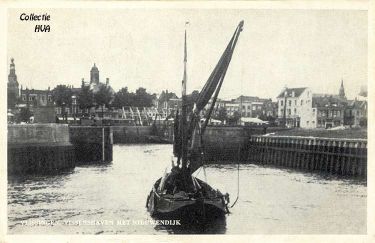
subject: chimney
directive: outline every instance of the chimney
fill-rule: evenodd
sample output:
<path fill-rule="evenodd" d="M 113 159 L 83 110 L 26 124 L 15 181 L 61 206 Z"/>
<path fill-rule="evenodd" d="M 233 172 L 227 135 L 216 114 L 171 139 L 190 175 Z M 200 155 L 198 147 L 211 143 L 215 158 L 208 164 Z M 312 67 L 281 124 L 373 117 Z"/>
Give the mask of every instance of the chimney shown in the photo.
<path fill-rule="evenodd" d="M 106 85 L 109 85 L 109 78 L 106 78 Z"/>

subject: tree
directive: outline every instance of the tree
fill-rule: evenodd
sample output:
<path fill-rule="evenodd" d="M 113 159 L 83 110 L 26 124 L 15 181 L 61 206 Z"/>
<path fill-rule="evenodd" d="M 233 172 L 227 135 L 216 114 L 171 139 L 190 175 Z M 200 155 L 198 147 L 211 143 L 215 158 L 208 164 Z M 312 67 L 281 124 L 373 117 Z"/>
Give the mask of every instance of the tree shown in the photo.
<path fill-rule="evenodd" d="M 21 108 L 20 113 L 18 115 L 18 122 L 28 122 L 30 118 L 32 115 L 32 114 L 29 108 Z"/>
<path fill-rule="evenodd" d="M 129 93 L 128 88 L 126 87 L 121 89 L 115 94 L 115 96 L 112 105 L 113 106 L 117 108 L 121 108 L 125 106 L 131 106 L 134 98 L 134 93 Z"/>
<path fill-rule="evenodd" d="M 228 118 L 228 123 L 233 124 L 238 124 L 239 119 L 240 121 L 241 116 L 239 112 L 238 111 L 234 111 L 233 116 L 232 116 Z"/>
<path fill-rule="evenodd" d="M 111 102 L 113 97 L 108 86 L 102 85 L 98 88 L 100 89 L 94 94 L 94 99 L 97 106 L 98 107 L 100 106 L 102 110 L 102 116 L 103 118 L 104 110 L 104 106 L 105 106 L 109 107 L 110 103 Z"/>
<path fill-rule="evenodd" d="M 147 92 L 145 88 L 144 88 L 141 87 L 136 90 L 134 98 L 134 106 L 143 107 L 150 107 L 152 106 L 152 102 L 154 98 L 154 96 L 148 93 Z"/>
<path fill-rule="evenodd" d="M 54 101 L 57 106 L 62 107 L 62 112 L 64 116 L 65 113 L 65 108 L 66 106 L 70 107 L 72 103 L 72 90 L 68 87 L 65 85 L 57 85 L 52 91 L 52 96 Z"/>
<path fill-rule="evenodd" d="M 226 109 L 224 107 L 220 107 L 218 111 L 218 113 L 216 117 L 216 119 L 217 119 L 223 122 L 228 118 Z"/>
<path fill-rule="evenodd" d="M 192 102 L 196 102 L 199 96 L 200 92 L 198 90 L 194 90 L 190 95 L 190 97 L 192 101 Z"/>
<path fill-rule="evenodd" d="M 164 103 L 164 102 L 168 102 L 171 99 L 177 99 L 178 97 L 175 93 L 171 92 L 168 92 L 168 90 L 164 91 L 163 90 L 159 97 L 158 101 L 159 107 L 162 107 Z"/>
<path fill-rule="evenodd" d="M 80 91 L 77 96 L 77 101 L 79 106 L 82 110 L 87 109 L 88 109 L 94 106 L 94 96 L 92 91 L 91 91 L 89 86 L 82 86 Z"/>
<path fill-rule="evenodd" d="M 72 103 L 72 90 L 68 87 L 65 85 L 57 85 L 52 91 L 52 96 L 54 101 L 58 106 L 71 105 Z"/>

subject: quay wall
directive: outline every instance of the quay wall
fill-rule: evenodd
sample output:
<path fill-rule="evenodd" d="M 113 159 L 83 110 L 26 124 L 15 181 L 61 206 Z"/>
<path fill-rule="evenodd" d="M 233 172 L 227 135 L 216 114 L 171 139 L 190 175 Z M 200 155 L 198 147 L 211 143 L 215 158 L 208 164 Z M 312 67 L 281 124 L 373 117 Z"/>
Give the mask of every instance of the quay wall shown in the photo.
<path fill-rule="evenodd" d="M 260 127 L 251 127 L 231 126 L 233 127 L 225 126 L 208 126 L 203 137 L 204 147 L 204 160 L 208 163 L 213 163 L 231 161 L 231 162 L 246 159 L 245 154 L 249 139 L 253 135 L 259 135 L 264 133 L 264 128 Z"/>
<path fill-rule="evenodd" d="M 112 128 L 108 126 L 69 126 L 69 133 L 70 141 L 74 148 L 76 159 L 77 164 L 103 163 L 113 161 L 113 137 Z"/>
<path fill-rule="evenodd" d="M 151 126 L 111 126 L 113 133 L 113 143 L 117 144 L 120 143 L 144 143 L 148 142 L 148 141 L 147 137 L 153 134 L 153 127 Z"/>
<path fill-rule="evenodd" d="M 7 153 L 8 151 L 7 170 L 9 175 L 38 174 L 49 174 L 74 168 L 78 164 L 102 163 L 112 161 L 113 157 L 113 139 L 111 127 L 87 126 L 70 126 L 66 124 L 19 124 L 13 125 L 8 125 L 8 144 Z"/>
<path fill-rule="evenodd" d="M 265 165 L 270 165 L 303 170 L 327 173 L 342 176 L 346 176 L 363 178 L 367 178 L 367 140 L 363 139 L 348 139 L 326 138 L 309 137 L 273 136 L 252 136 L 248 144 L 247 161 L 250 163 Z"/>
<path fill-rule="evenodd" d="M 73 168 L 75 165 L 75 155 L 73 146 L 70 142 L 69 137 L 69 130 L 68 125 L 60 124 L 14 124 L 8 125 L 7 136 L 8 141 L 7 152 L 7 170 L 9 175 L 16 174 L 50 173 Z"/>

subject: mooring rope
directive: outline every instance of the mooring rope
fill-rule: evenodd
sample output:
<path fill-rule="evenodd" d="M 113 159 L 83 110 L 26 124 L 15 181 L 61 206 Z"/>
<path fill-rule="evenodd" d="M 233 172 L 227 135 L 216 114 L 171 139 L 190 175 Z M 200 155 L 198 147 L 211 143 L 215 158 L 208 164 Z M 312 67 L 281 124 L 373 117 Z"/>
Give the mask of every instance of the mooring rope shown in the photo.
<path fill-rule="evenodd" d="M 237 175 L 237 196 L 234 202 L 230 207 L 230 208 L 234 207 L 234 206 L 237 202 L 239 198 L 239 194 L 240 190 L 239 185 L 240 187 L 239 183 L 240 185 L 240 149 L 241 151 L 240 147 L 241 148 L 239 145 L 238 153 L 238 157 L 237 172 L 238 172 Z"/>

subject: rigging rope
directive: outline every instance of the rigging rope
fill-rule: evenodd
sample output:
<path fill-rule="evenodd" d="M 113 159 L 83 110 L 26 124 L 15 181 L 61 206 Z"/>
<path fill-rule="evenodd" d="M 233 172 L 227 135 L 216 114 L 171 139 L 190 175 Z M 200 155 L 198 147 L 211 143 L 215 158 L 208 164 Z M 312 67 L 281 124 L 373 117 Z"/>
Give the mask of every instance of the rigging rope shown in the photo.
<path fill-rule="evenodd" d="M 240 152 L 241 148 L 239 145 L 238 153 L 238 157 L 237 172 L 238 172 L 237 175 L 237 196 L 234 202 L 230 207 L 231 208 L 235 207 L 234 206 L 237 202 L 239 198 L 239 194 L 240 190 L 239 188 L 240 180 Z"/>

